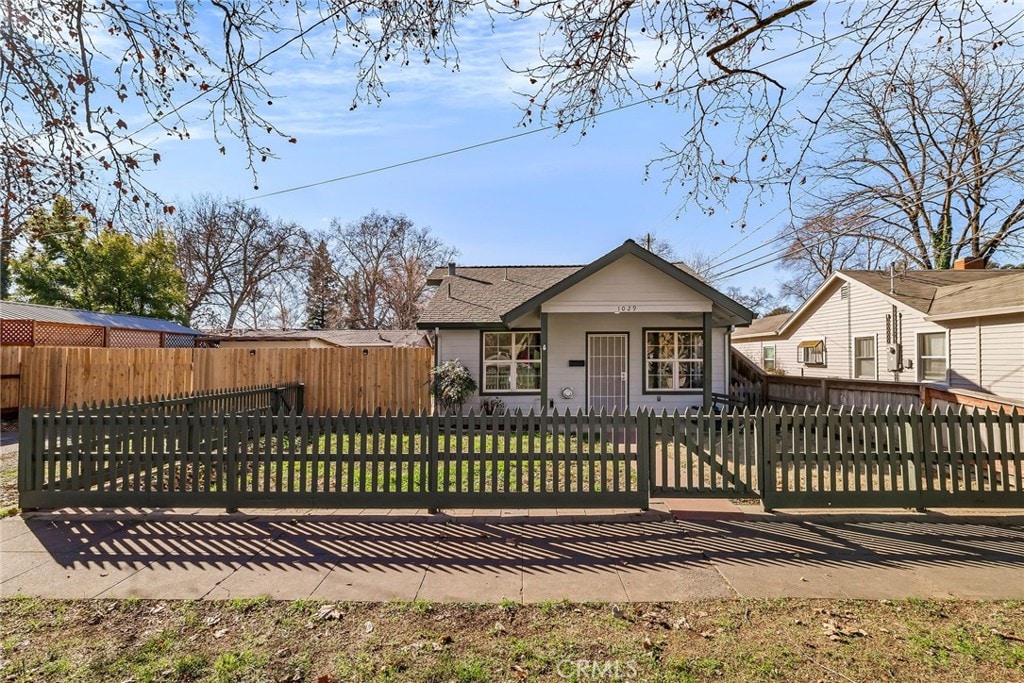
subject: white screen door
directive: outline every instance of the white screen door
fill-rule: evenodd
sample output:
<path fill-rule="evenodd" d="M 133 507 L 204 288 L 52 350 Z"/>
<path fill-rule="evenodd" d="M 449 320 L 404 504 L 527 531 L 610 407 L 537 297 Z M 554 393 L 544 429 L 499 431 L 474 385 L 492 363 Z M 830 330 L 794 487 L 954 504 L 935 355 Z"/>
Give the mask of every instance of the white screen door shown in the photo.
<path fill-rule="evenodd" d="M 616 409 L 621 413 L 627 411 L 628 361 L 627 356 L 628 334 L 588 334 L 588 404 L 591 409 L 598 412 L 604 409 L 609 413 Z"/>

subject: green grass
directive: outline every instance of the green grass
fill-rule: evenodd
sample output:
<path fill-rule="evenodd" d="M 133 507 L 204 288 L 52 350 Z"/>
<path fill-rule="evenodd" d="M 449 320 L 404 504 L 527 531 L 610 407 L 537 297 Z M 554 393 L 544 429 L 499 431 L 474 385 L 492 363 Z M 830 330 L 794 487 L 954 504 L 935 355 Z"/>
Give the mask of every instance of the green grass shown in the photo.
<path fill-rule="evenodd" d="M 215 683 L 239 683 L 250 680 L 258 680 L 257 675 L 262 667 L 266 665 L 268 657 L 265 653 L 255 653 L 248 650 L 227 651 L 218 656 L 212 667 Z"/>
<path fill-rule="evenodd" d="M 258 597 L 234 598 L 228 601 L 227 606 L 231 611 L 247 612 L 262 609 L 266 607 L 270 604 L 271 600 L 268 596 L 256 596 Z"/>
<path fill-rule="evenodd" d="M 259 598 L 224 601 L 64 601 L 0 598 L 0 681 L 14 683 L 57 680 L 85 683 L 170 681 L 184 683 L 241 683 L 291 680 L 366 683 L 477 683 L 485 681 L 557 681 L 624 680 L 662 682 L 882 681 L 889 680 L 924 683 L 941 680 L 990 683 L 1024 681 L 1024 610 L 1019 602 L 919 601 L 736 600 L 634 605 L 582 604 L 553 600 L 530 606 L 511 602 L 493 605 L 437 603 L 420 600 L 383 603 L 280 602 Z M 867 634 L 834 640 L 822 626 L 825 621 Z M 341 618 L 320 620 L 314 617 L 325 604 L 333 604 Z"/>

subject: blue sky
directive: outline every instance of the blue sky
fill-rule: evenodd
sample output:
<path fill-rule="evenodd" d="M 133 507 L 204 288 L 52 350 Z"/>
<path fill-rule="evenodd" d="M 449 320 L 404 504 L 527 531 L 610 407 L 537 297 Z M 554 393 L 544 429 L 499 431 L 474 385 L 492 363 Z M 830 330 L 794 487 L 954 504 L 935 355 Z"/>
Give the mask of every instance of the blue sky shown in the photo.
<path fill-rule="evenodd" d="M 148 182 L 171 202 L 202 192 L 248 198 L 271 213 L 314 230 L 327 227 L 332 218 L 351 222 L 373 210 L 402 212 L 460 250 L 459 262 L 467 264 L 586 263 L 628 239 L 650 231 L 670 242 L 682 259 L 697 251 L 726 258 L 770 239 L 787 221 L 785 197 L 764 205 L 754 205 L 746 215 L 749 237 L 729 225 L 741 218 L 736 208 L 718 207 L 713 217 L 686 205 L 683 190 L 664 186 L 665 174 L 656 169 L 645 182 L 645 165 L 661 153 L 661 143 L 674 143 L 686 121 L 674 108 L 642 105 L 603 116 L 583 139 L 575 131 L 560 135 L 544 132 L 392 170 L 271 197 L 259 195 L 399 163 L 523 132 L 513 90 L 523 77 L 510 73 L 503 63 L 524 64 L 537 52 L 537 26 L 525 21 L 492 34 L 488 23 L 475 18 L 464 24 L 458 41 L 462 65 L 458 74 L 436 64 L 395 69 L 388 76 L 390 95 L 381 105 L 361 104 L 354 112 L 349 109 L 354 89 L 353 52 L 342 51 L 330 61 L 327 28 L 311 37 L 316 59 L 282 58 L 268 64 L 273 73 L 266 81 L 272 93 L 283 97 L 266 111 L 284 131 L 297 137 L 298 144 L 275 143 L 279 157 L 261 165 L 257 191 L 237 144 L 228 143 L 229 155 L 221 155 L 201 121 L 192 127 L 192 141 L 161 140 L 162 161 Z M 721 283 L 748 288 L 757 285 L 773 288 L 782 274 L 769 265 Z"/>

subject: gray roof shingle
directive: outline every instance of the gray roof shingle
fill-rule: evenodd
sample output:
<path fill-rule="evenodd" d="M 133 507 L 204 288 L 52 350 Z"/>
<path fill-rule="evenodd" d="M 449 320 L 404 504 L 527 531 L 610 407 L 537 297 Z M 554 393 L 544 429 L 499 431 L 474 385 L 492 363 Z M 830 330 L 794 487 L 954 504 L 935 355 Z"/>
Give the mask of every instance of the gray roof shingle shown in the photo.
<path fill-rule="evenodd" d="M 501 316 L 566 278 L 584 266 L 578 265 L 556 266 L 458 266 L 454 277 L 449 276 L 446 268 L 434 269 L 427 281 L 439 287 L 422 313 L 418 323 L 421 327 L 456 322 L 466 324 L 502 324 Z"/>
<path fill-rule="evenodd" d="M 733 339 L 740 339 L 746 337 L 756 336 L 776 333 L 781 327 L 792 315 L 792 313 L 784 313 L 775 315 L 754 319 L 748 327 L 736 329 L 732 335 Z"/>
<path fill-rule="evenodd" d="M 1024 305 L 1024 271 L 1018 270 L 1001 271 L 1010 275 L 942 287 L 937 290 L 929 311 L 929 315 L 944 315 L 991 309 L 1002 307 Z"/>
<path fill-rule="evenodd" d="M 981 283 L 988 283 L 981 291 L 999 291 L 1008 297 L 1005 305 L 1024 302 L 1024 288 L 1020 284 L 1021 270 L 978 269 L 974 270 L 910 270 L 897 274 L 895 281 L 895 293 L 890 293 L 890 277 L 888 271 L 843 270 L 839 274 L 869 287 L 923 313 L 936 315 L 933 305 L 941 298 L 941 308 L 949 313 L 977 309 L 979 303 L 985 308 L 993 307 L 981 297 L 972 295 Z"/>

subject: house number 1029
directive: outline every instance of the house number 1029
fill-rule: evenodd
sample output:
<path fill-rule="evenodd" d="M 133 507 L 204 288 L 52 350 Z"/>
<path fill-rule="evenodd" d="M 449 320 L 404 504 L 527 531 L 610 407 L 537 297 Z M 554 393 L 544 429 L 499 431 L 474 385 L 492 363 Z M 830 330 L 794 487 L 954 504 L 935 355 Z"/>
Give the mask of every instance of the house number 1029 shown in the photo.
<path fill-rule="evenodd" d="M 628 304 L 624 305 L 618 305 L 614 308 L 616 313 L 621 313 L 636 312 L 638 308 L 637 304 Z"/>

